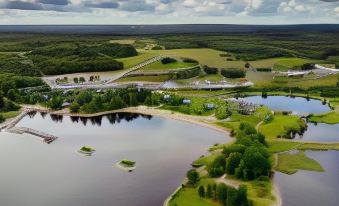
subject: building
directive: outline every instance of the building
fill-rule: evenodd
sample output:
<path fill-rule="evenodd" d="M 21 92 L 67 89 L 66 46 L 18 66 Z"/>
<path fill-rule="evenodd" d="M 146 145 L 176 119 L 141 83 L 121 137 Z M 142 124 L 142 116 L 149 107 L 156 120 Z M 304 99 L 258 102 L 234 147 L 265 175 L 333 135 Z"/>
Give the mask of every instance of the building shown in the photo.
<path fill-rule="evenodd" d="M 191 100 L 187 99 L 184 99 L 182 103 L 187 105 L 190 104 L 191 104 Z"/>

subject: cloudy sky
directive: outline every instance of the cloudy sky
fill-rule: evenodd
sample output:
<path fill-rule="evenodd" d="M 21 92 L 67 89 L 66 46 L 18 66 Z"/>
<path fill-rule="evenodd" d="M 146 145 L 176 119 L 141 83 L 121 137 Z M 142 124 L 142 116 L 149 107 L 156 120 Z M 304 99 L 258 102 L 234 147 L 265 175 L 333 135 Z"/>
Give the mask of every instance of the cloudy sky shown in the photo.
<path fill-rule="evenodd" d="M 247 24 L 292 24 L 315 23 L 339 23 L 339 0 L 0 0 L 0 24 L 171 24 L 184 23 Z"/>

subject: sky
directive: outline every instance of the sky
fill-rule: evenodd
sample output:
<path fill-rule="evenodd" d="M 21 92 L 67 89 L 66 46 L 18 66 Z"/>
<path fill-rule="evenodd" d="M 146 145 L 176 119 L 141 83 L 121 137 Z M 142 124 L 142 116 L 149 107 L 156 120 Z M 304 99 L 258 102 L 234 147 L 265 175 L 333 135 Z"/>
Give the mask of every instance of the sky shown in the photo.
<path fill-rule="evenodd" d="M 0 25 L 24 25 L 29 24 L 33 25 L 46 24 L 156 24 L 305 24 L 328 23 L 339 23 L 339 0 L 0 0 Z"/>

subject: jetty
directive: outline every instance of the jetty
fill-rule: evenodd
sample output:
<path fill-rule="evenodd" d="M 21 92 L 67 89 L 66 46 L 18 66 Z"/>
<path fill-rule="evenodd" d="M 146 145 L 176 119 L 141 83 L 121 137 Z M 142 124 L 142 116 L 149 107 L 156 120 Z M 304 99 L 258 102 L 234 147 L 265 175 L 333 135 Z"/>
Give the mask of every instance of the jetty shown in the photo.
<path fill-rule="evenodd" d="M 49 144 L 56 140 L 58 137 L 39 131 L 30 128 L 24 127 L 13 127 L 9 129 L 6 130 L 9 132 L 17 134 L 24 134 L 24 133 L 33 135 L 37 137 L 39 139 L 48 144 Z"/>
<path fill-rule="evenodd" d="M 24 134 L 24 133 L 32 135 L 36 137 L 46 143 L 49 144 L 58 139 L 58 137 L 53 135 L 49 134 L 33 129 L 25 127 L 16 127 L 16 124 L 20 121 L 27 115 L 31 112 L 33 112 L 37 110 L 29 109 L 25 109 L 22 113 L 15 118 L 10 121 L 0 125 L 0 132 L 3 131 L 11 133 L 20 134 Z"/>

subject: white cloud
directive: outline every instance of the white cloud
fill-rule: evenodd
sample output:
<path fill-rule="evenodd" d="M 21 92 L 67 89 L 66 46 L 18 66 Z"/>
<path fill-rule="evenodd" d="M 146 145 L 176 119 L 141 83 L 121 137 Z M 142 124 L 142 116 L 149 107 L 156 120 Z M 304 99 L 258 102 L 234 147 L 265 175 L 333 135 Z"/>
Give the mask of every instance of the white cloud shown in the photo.
<path fill-rule="evenodd" d="M 23 18 L 30 19 L 32 24 L 42 22 L 31 18 L 41 15 L 40 19 L 45 18 L 53 22 L 57 21 L 60 23 L 71 23 L 73 17 L 86 23 L 96 22 L 96 19 L 105 19 L 107 24 L 134 22 L 153 23 L 167 18 L 166 23 L 188 23 L 192 22 L 227 23 L 280 23 L 312 23 L 317 22 L 336 23 L 339 15 L 339 2 L 327 0 L 68 0 L 69 5 L 51 5 L 41 4 L 42 0 L 14 0 L 29 3 L 29 5 L 25 4 L 15 5 L 10 8 L 6 7 L 8 0 L 0 0 L 0 24 L 9 20 L 12 22 L 23 22 Z M 43 1 L 58 2 L 67 0 L 44 0 Z M 125 19 L 110 18 L 118 16 Z M 69 17 L 69 21 L 65 20 Z M 313 18 L 311 21 L 310 16 Z"/>

